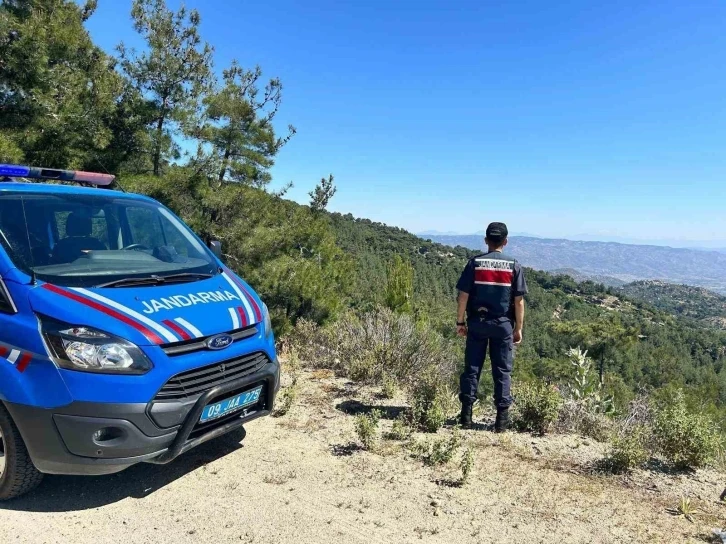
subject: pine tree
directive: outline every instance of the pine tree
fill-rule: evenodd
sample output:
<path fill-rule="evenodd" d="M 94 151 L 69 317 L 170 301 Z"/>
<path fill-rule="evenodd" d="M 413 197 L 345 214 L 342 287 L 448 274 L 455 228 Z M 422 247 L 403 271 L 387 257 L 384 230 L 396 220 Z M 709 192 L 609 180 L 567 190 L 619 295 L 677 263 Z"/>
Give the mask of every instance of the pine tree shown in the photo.
<path fill-rule="evenodd" d="M 337 191 L 337 187 L 335 187 L 332 173 L 328 178 L 322 178 L 320 182 L 308 195 L 311 197 L 310 206 L 313 211 L 321 211 L 326 209 L 329 202 Z"/>
<path fill-rule="evenodd" d="M 393 310 L 404 313 L 411 313 L 413 306 L 413 283 L 414 271 L 412 266 L 409 262 L 402 259 L 399 254 L 396 254 L 391 265 L 389 266 L 385 300 L 387 306 Z"/>
<path fill-rule="evenodd" d="M 217 181 L 231 180 L 263 189 L 271 180 L 269 169 L 274 165 L 274 157 L 295 133 L 295 128 L 290 125 L 286 137 L 277 137 L 272 122 L 279 109 L 282 98 L 282 85 L 279 79 L 273 77 L 261 91 L 258 85 L 262 76 L 262 69 L 245 70 L 234 60 L 231 66 L 223 72 L 223 85 L 204 99 L 206 123 L 198 129 L 197 136 L 212 147 L 212 161 L 210 169 L 216 169 Z"/>
<path fill-rule="evenodd" d="M 151 163 L 154 176 L 160 175 L 163 165 L 180 156 L 180 149 L 174 138 L 195 123 L 195 118 L 199 112 L 201 98 L 213 87 L 212 64 L 212 47 L 202 41 L 199 35 L 200 14 L 195 10 L 187 11 L 183 6 L 176 12 L 169 10 L 163 0 L 134 0 L 132 13 L 135 28 L 147 42 L 148 50 L 140 54 L 126 48 L 123 43 L 118 46 L 122 69 L 141 93 L 153 102 L 154 110 L 150 125 Z"/>
<path fill-rule="evenodd" d="M 6 0 L 0 4 L 0 130 L 0 161 L 16 162 L 22 160 L 38 165 L 65 168 L 82 168 L 92 162 L 111 142 L 113 134 L 106 120 L 115 113 L 118 99 L 123 91 L 123 80 L 113 69 L 113 60 L 93 43 L 83 24 L 94 12 L 96 0 L 90 0 L 82 7 L 70 0 Z"/>

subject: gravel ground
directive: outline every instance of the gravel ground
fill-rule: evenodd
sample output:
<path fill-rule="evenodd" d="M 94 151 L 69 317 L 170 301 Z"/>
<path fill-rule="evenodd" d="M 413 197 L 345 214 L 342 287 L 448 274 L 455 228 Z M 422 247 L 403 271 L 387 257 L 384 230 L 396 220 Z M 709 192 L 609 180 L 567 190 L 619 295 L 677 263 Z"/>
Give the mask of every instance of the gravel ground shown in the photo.
<path fill-rule="evenodd" d="M 465 543 L 524 542 L 528 543 L 709 542 L 711 528 L 725 523 L 726 507 L 717 502 L 724 485 L 719 474 L 706 472 L 675 476 L 643 471 L 627 478 L 597 476 L 589 467 L 603 454 L 603 446 L 579 437 L 536 438 L 520 434 L 493 435 L 483 427 L 463 433 L 464 444 L 474 450 L 474 471 L 468 484 L 459 487 L 458 456 L 444 468 L 430 468 L 414 458 L 400 442 L 380 440 L 377 453 L 357 449 L 351 413 L 377 405 L 384 407 L 384 431 L 401 408 L 401 399 L 380 400 L 373 391 L 357 388 L 324 372 L 302 372 L 300 398 L 286 416 L 253 421 L 242 444 L 234 434 L 203 445 L 166 466 L 139 465 L 117 475 L 91 478 L 49 476 L 37 491 L 21 499 L 0 505 L 0 543 L 154 543 L 163 542 L 358 543 L 450 542 Z M 666 512 L 683 495 L 691 496 L 700 511 L 694 523 Z"/>

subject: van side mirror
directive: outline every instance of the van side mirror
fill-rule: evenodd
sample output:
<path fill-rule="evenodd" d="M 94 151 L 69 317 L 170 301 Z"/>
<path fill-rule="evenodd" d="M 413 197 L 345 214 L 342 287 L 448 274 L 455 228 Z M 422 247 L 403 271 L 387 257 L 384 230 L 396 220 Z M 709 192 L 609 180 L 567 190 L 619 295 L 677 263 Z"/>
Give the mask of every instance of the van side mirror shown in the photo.
<path fill-rule="evenodd" d="M 222 257 L 222 246 L 221 242 L 217 240 L 214 240 L 209 243 L 209 247 L 210 249 L 217 258 L 221 259 Z"/>

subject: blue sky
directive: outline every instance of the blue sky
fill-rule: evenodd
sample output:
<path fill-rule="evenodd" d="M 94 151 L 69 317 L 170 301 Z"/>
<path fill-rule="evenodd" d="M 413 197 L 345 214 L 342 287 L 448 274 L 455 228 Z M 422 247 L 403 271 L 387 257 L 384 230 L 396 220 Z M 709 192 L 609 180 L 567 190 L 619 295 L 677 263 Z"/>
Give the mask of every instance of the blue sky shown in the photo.
<path fill-rule="evenodd" d="M 285 87 L 279 125 L 294 124 L 299 132 L 278 157 L 273 173 L 276 183 L 295 182 L 291 197 L 303 203 L 316 181 L 332 172 L 339 188 L 330 209 L 418 231 L 429 230 L 475 232 L 494 220 L 506 221 L 512 231 L 556 237 L 656 241 L 680 245 L 696 239 L 726 247 L 726 2 L 615 2 L 367 1 L 260 2 L 187 0 L 186 5 L 201 11 L 203 37 L 216 48 L 215 65 L 218 72 L 236 58 L 245 66 L 261 65 L 266 76 L 279 76 Z M 96 42 L 109 51 L 119 42 L 140 46 L 129 17 L 130 0 L 100 0 L 98 10 L 87 24 Z"/>

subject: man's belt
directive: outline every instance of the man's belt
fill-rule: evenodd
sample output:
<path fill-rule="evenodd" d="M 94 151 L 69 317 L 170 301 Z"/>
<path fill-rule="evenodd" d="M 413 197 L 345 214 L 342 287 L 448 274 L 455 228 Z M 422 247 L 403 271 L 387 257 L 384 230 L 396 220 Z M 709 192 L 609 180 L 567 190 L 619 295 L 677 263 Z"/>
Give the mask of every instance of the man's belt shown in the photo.
<path fill-rule="evenodd" d="M 497 315 L 495 315 L 489 311 L 489 309 L 485 307 L 473 307 L 468 313 L 468 317 L 471 319 L 477 319 L 481 320 L 490 319 L 498 319 L 504 317 L 509 317 L 508 313 Z"/>

